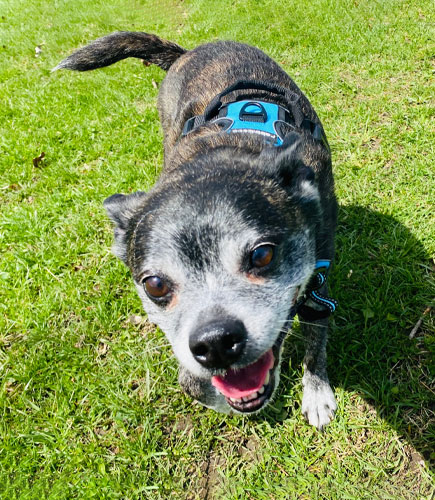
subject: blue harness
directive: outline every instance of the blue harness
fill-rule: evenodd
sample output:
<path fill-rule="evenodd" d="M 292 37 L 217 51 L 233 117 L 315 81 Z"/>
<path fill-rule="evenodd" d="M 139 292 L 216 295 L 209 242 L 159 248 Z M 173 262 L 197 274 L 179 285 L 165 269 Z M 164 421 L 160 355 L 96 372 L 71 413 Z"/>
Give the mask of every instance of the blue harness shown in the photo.
<path fill-rule="evenodd" d="M 209 104 L 202 115 L 193 116 L 185 122 L 181 136 L 182 138 L 202 126 L 209 124 L 217 124 L 223 132 L 232 133 L 248 133 L 261 135 L 269 145 L 282 146 L 286 136 L 292 132 L 305 133 L 310 135 L 316 140 L 321 142 L 329 152 L 330 148 L 322 126 L 319 122 L 314 122 L 304 115 L 299 102 L 300 96 L 292 91 L 274 84 L 249 80 L 247 81 L 239 81 L 226 89 L 215 97 Z M 238 90 L 266 91 L 270 94 L 274 94 L 279 99 L 285 103 L 286 107 L 259 99 L 239 100 L 224 104 L 221 99 L 228 94 Z"/>
<path fill-rule="evenodd" d="M 187 120 L 183 129 L 182 138 L 198 128 L 207 124 L 217 124 L 224 133 L 248 133 L 261 135 L 265 140 L 267 144 L 278 147 L 283 145 L 286 137 L 290 132 L 309 133 L 315 140 L 319 141 L 330 151 L 326 136 L 320 123 L 308 119 L 303 113 L 300 106 L 298 95 L 277 85 L 254 81 L 239 81 L 226 89 L 213 99 L 207 107 L 203 115 L 195 116 Z M 291 318 L 298 314 L 302 319 L 311 321 L 325 318 L 334 312 L 338 304 L 336 300 L 322 295 L 319 291 L 326 282 L 331 261 L 324 259 L 316 261 L 315 270 L 302 296 L 291 309 L 290 314 Z M 255 99 L 234 101 L 226 104 L 221 103 L 222 97 L 234 91 L 244 89 L 265 90 L 270 93 L 276 94 L 287 102 L 289 109 L 278 104 Z M 318 310 L 304 304 L 309 298 L 323 308 Z"/>
<path fill-rule="evenodd" d="M 280 132 L 280 124 L 288 124 L 283 118 L 288 112 L 286 109 L 276 104 L 260 101 L 252 101 L 244 100 L 230 103 L 222 107 L 219 113 L 219 118 L 213 121 L 221 126 L 220 127 L 228 133 L 243 132 L 257 133 L 261 135 L 265 138 L 266 142 L 274 146 L 281 146 L 283 142 L 283 137 Z"/>

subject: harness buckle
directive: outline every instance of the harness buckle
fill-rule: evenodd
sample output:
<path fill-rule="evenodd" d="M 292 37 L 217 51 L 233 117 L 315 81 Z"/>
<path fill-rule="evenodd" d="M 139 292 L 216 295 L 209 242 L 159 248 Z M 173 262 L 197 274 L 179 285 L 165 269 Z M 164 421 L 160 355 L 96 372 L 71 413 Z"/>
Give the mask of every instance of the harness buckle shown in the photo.
<path fill-rule="evenodd" d="M 266 123 L 268 118 L 266 110 L 260 102 L 256 101 L 251 101 L 253 102 L 248 102 L 244 105 L 240 111 L 239 116 L 239 120 L 244 121 L 251 122 L 255 122 Z"/>

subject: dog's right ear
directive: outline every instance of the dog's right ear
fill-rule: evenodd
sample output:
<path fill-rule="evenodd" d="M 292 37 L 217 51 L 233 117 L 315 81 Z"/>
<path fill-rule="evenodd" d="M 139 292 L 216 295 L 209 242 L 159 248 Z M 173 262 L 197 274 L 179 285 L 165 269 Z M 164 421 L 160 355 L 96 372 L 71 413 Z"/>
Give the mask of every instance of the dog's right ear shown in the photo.
<path fill-rule="evenodd" d="M 115 243 L 113 247 L 113 253 L 125 263 L 127 263 L 127 233 L 130 222 L 140 208 L 142 208 L 147 197 L 147 193 L 139 191 L 129 195 L 115 194 L 107 198 L 103 203 L 108 215 L 115 225 L 114 230 Z"/>

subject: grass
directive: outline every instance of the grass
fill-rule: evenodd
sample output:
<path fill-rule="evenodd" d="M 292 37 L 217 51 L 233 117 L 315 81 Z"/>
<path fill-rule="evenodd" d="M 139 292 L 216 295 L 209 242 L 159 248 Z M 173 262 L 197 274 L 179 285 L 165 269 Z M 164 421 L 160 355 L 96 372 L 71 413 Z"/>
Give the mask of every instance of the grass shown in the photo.
<path fill-rule="evenodd" d="M 409 339 L 410 331 L 432 301 L 435 240 L 433 215 L 435 142 L 433 82 L 435 67 L 433 2 L 392 0 L 363 2 L 343 0 L 277 3 L 270 0 L 188 0 L 64 1 L 12 0 L 2 3 L 0 78 L 0 206 L 0 499 L 165 499 L 169 498 L 284 499 L 434 499 L 434 331 L 434 317 L 427 313 L 414 339 Z M 143 321 L 129 322 L 131 315 L 144 315 L 126 270 L 110 253 L 112 230 L 101 206 L 107 195 L 151 187 L 162 163 L 162 138 L 155 106 L 157 87 L 165 73 L 131 60 L 89 74 L 50 73 L 50 69 L 75 48 L 116 29 L 152 31 L 190 48 L 213 39 L 233 39 L 259 46 L 284 66 L 312 101 L 325 126 L 333 152 L 340 215 L 336 263 L 331 278 L 334 297 L 341 303 L 332 323 L 329 348 L 330 377 L 339 403 L 337 417 L 323 434 L 304 423 L 300 410 L 302 344 L 297 332 L 287 340 L 285 370 L 278 400 L 263 416 L 250 419 L 222 416 L 192 403 L 177 387 L 177 367 L 163 334 Z M 35 167 L 32 160 L 44 152 L 46 157 Z"/>

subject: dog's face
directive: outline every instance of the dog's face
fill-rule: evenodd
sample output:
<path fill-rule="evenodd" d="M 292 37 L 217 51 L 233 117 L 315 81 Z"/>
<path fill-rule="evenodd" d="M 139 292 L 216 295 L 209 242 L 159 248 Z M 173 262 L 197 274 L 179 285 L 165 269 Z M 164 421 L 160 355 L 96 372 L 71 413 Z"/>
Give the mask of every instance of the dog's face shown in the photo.
<path fill-rule="evenodd" d="M 181 365 L 195 377 L 209 380 L 234 410 L 241 412 L 257 412 L 270 400 L 279 379 L 279 355 L 283 334 L 289 327 L 289 314 L 298 294 L 312 274 L 315 263 L 315 232 L 319 217 L 319 202 L 313 171 L 304 165 L 300 158 L 301 143 L 280 154 L 268 152 L 249 160 L 235 157 L 233 150 L 222 150 L 195 158 L 195 170 L 189 164 L 177 170 L 176 178 L 162 179 L 151 192 L 111 196 L 104 204 L 115 225 L 115 252 L 131 269 L 137 290 L 149 318 L 165 332 Z"/>

